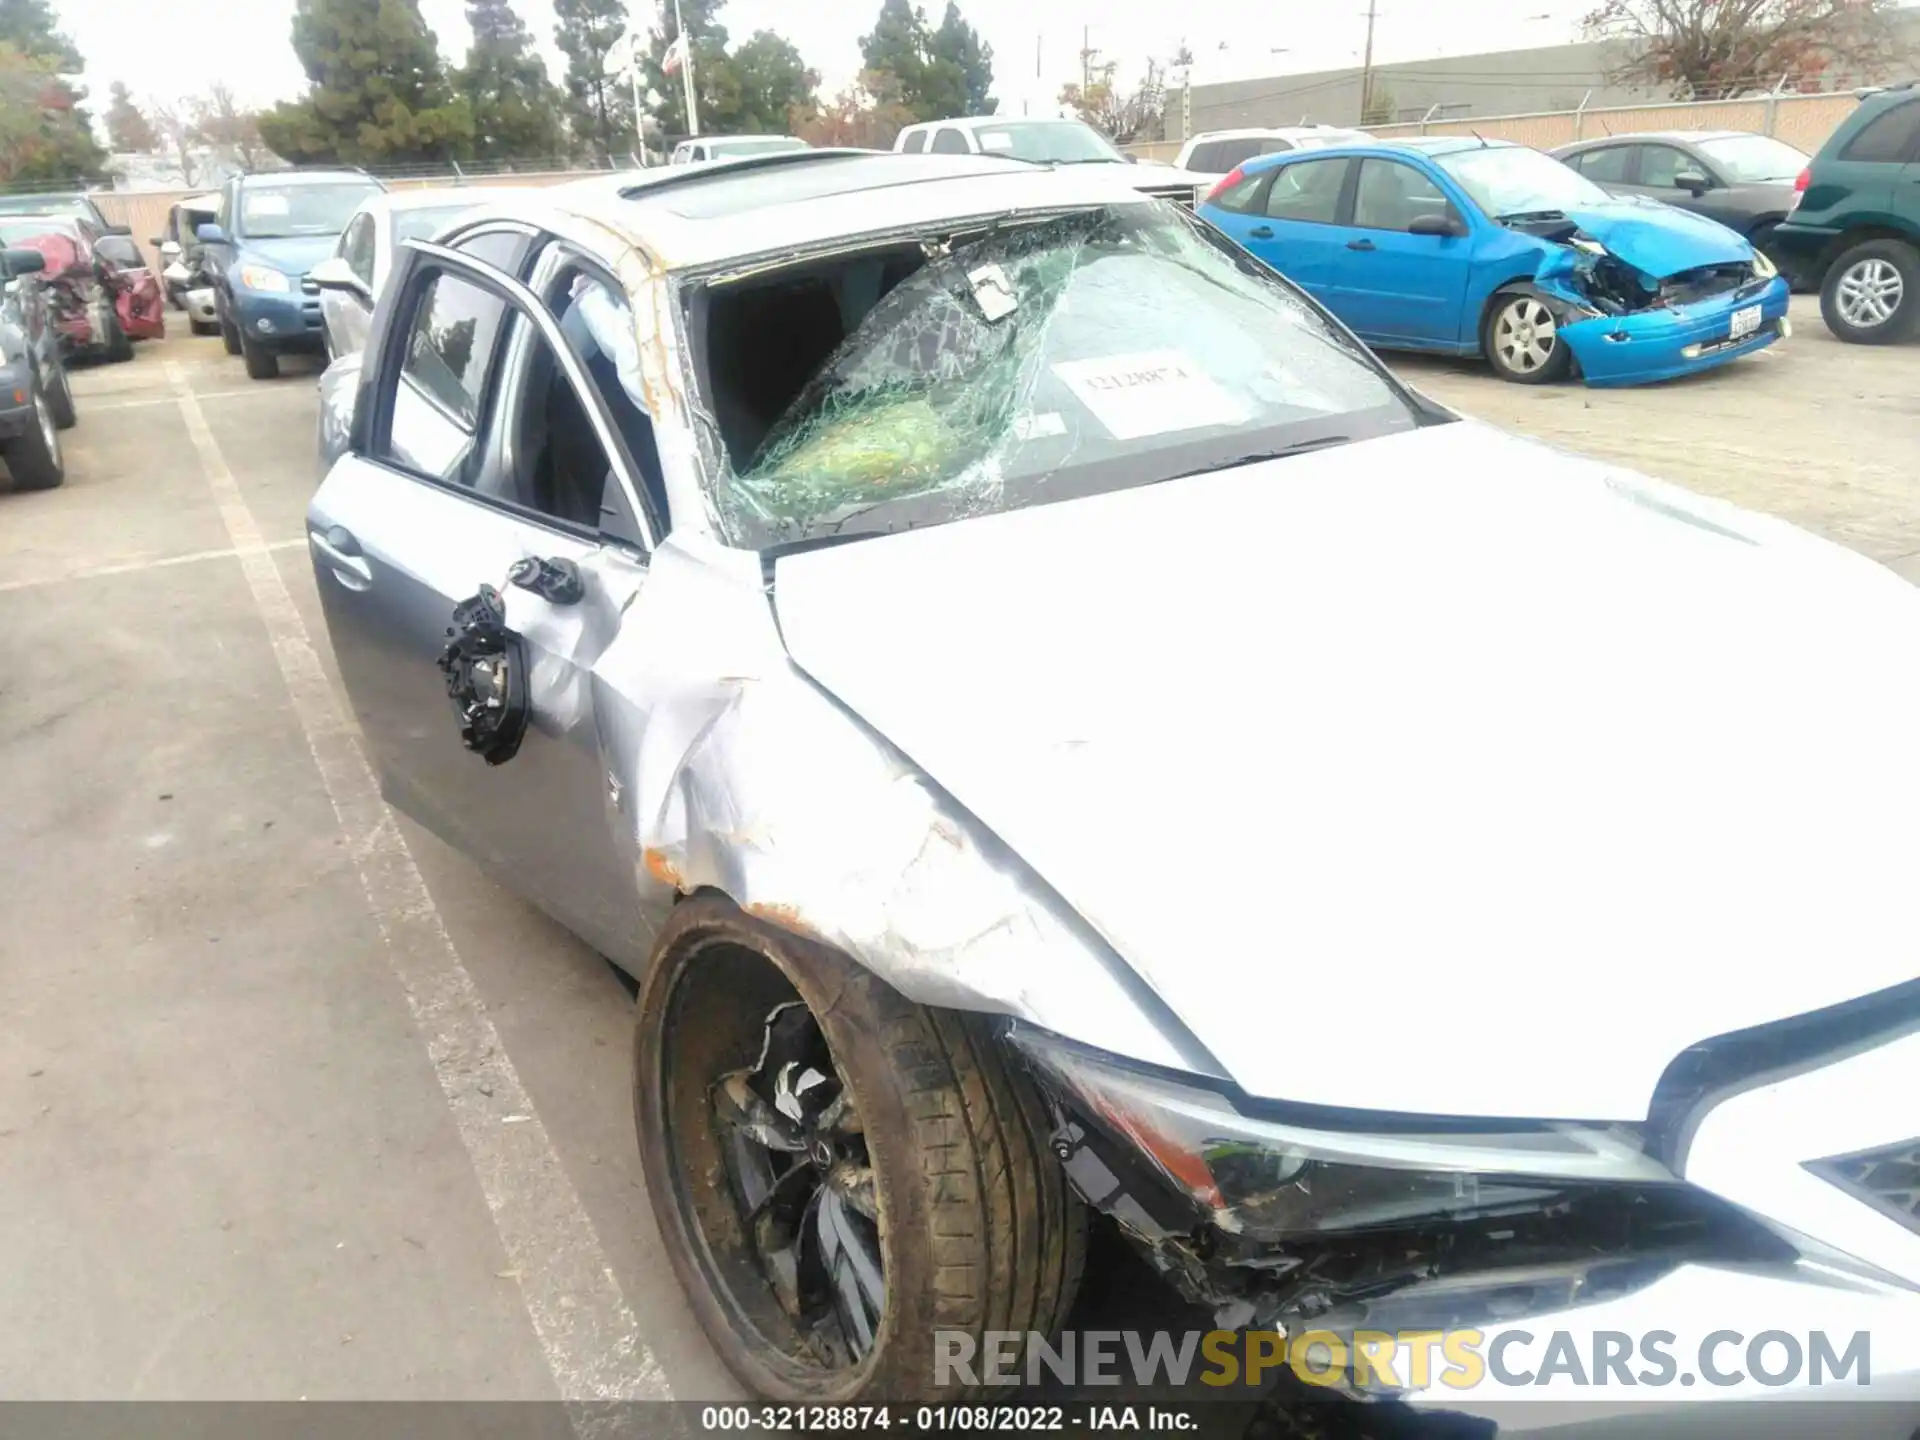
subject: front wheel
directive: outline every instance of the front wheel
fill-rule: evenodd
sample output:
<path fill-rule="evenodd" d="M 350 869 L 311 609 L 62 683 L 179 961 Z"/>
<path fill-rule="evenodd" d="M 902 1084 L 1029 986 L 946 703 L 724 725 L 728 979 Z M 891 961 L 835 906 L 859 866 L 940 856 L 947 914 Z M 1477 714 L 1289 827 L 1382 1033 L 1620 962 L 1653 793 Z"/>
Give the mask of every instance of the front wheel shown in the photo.
<path fill-rule="evenodd" d="M 944 1336 L 967 1335 L 979 1354 L 987 1330 L 1054 1333 L 1070 1308 L 1085 1251 L 1085 1213 L 1045 1143 L 1046 1123 L 1038 1097 L 982 1020 L 916 1005 L 839 952 L 748 916 L 720 897 L 685 901 L 662 932 L 636 1005 L 634 1089 L 636 1126 L 649 1193 L 676 1273 L 707 1335 L 736 1377 L 754 1395 L 787 1404 L 958 1398 L 969 1390 L 964 1374 L 943 1368 Z"/>
<path fill-rule="evenodd" d="M 1829 266 L 1821 287 L 1822 316 L 1831 332 L 1844 342 L 1860 344 L 1884 344 L 1897 342 L 1912 333 L 1920 316 L 1920 251 L 1902 241 L 1890 239 L 1868 240 L 1845 251 Z"/>
<path fill-rule="evenodd" d="M 1558 331 L 1556 316 L 1544 300 L 1531 293 L 1510 293 L 1497 298 L 1487 318 L 1484 345 L 1488 359 L 1499 378 L 1521 384 L 1545 384 L 1566 377 L 1572 365 L 1572 354 Z"/>
<path fill-rule="evenodd" d="M 242 333 L 242 351 L 246 373 L 251 380 L 270 380 L 279 377 L 280 369 L 278 356 L 263 345 Z"/>
<path fill-rule="evenodd" d="M 221 336 L 226 353 L 231 356 L 241 356 L 243 352 L 242 335 L 237 325 L 231 318 L 227 308 L 223 302 L 216 306 L 216 324 Z"/>
<path fill-rule="evenodd" d="M 64 482 L 64 458 L 57 434 L 55 416 L 37 380 L 29 381 L 29 399 L 32 412 L 27 428 L 22 434 L 8 441 L 0 449 L 17 490 L 39 490 L 57 487 Z"/>
<path fill-rule="evenodd" d="M 110 311 L 105 320 L 105 357 L 109 362 L 122 363 L 134 359 L 134 348 L 131 340 L 119 319 L 117 312 Z"/>

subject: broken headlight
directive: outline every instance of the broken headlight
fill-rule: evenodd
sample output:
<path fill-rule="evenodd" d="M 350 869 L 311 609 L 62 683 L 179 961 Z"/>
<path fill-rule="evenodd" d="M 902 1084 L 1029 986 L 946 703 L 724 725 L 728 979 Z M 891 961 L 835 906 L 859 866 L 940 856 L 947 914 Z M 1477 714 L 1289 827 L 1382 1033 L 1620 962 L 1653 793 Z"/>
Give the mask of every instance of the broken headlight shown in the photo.
<path fill-rule="evenodd" d="M 1764 280 L 1770 280 L 1778 274 L 1778 269 L 1765 252 L 1755 248 L 1752 268 L 1755 277 Z"/>
<path fill-rule="evenodd" d="M 1382 1116 L 1375 1128 L 1321 1128 L 1243 1111 L 1225 1094 L 1137 1067 L 1027 1027 L 1016 1026 L 1009 1036 L 1066 1104 L 1139 1152 L 1179 1191 L 1199 1204 L 1221 1230 L 1262 1240 L 1333 1231 L 1400 1227 L 1417 1222 L 1535 1208 L 1569 1191 L 1608 1185 L 1679 1184 L 1665 1166 L 1645 1152 L 1632 1126 L 1542 1122 L 1438 1122 Z"/>

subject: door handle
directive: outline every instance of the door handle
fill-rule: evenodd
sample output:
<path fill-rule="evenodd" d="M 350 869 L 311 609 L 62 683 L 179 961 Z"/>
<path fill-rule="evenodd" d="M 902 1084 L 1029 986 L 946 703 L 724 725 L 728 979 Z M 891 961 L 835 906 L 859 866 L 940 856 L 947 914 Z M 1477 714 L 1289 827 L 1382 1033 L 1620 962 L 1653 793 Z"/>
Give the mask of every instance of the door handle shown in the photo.
<path fill-rule="evenodd" d="M 1264 239 L 1273 238 L 1274 233 L 1270 226 L 1261 225 L 1249 231 L 1249 238 Z"/>
<path fill-rule="evenodd" d="M 1347 242 L 1347 248 L 1354 251 L 1372 251 L 1376 249 L 1375 244 L 1370 239 L 1358 238 Z"/>
<path fill-rule="evenodd" d="M 372 571 L 369 562 L 362 556 L 359 544 L 351 532 L 339 526 L 331 526 L 325 532 L 309 529 L 309 547 L 327 563 L 340 583 L 350 589 L 362 591 L 369 589 L 372 583 Z"/>

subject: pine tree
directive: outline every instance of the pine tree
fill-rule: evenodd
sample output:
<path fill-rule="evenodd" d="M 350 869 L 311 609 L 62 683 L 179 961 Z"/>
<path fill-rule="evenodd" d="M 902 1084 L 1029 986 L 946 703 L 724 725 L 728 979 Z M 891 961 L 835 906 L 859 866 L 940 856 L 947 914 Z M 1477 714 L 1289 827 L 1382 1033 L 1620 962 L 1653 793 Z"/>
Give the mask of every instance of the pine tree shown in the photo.
<path fill-rule="evenodd" d="M 509 0 L 467 0 L 466 11 L 474 39 L 465 65 L 455 76 L 455 88 L 465 98 L 473 120 L 472 157 L 485 163 L 557 157 L 565 148 L 559 92 L 534 48 L 533 37 Z"/>
<path fill-rule="evenodd" d="M 48 0 L 0 0 L 0 46 L 8 53 L 8 82 L 0 99 L 7 112 L 0 122 L 6 134 L 5 177 L 9 182 L 70 182 L 100 174 L 107 156 L 94 138 L 90 117 L 83 104 L 87 92 L 62 78 L 83 70 L 84 60 L 70 39 L 60 31 Z"/>
<path fill-rule="evenodd" d="M 133 101 L 128 87 L 124 82 L 116 81 L 110 85 L 110 104 L 105 118 L 112 148 L 119 153 L 150 153 L 157 147 L 157 138 L 149 120 Z"/>
<path fill-rule="evenodd" d="M 948 0 L 942 22 L 931 38 L 929 50 L 932 69 L 939 72 L 947 90 L 940 97 L 939 113 L 926 118 L 946 118 L 959 115 L 985 115 L 995 113 L 998 102 L 991 96 L 993 50 L 963 18 L 955 0 Z"/>
<path fill-rule="evenodd" d="M 567 121 L 577 152 L 601 160 L 624 155 L 637 148 L 630 88 L 620 72 L 608 66 L 607 53 L 628 29 L 625 0 L 555 0 L 556 44 L 568 61 L 565 79 Z"/>
<path fill-rule="evenodd" d="M 371 164 L 444 161 L 463 152 L 472 139 L 473 121 L 465 101 L 450 91 L 435 37 L 420 15 L 418 0 L 297 0 L 292 43 L 310 83 L 309 93 L 299 101 L 283 102 L 261 118 L 260 131 L 267 144 L 284 158 L 298 162 Z"/>
<path fill-rule="evenodd" d="M 818 74 L 807 67 L 795 45 L 772 31 L 760 30 L 725 58 L 739 96 L 733 115 L 717 117 L 736 133 L 783 134 L 796 122 L 796 113 L 807 115 L 817 106 Z"/>
<path fill-rule="evenodd" d="M 865 69 L 890 90 L 918 122 L 936 117 L 927 111 L 924 99 L 932 40 L 924 12 L 905 0 L 883 0 L 874 30 L 860 40 Z"/>

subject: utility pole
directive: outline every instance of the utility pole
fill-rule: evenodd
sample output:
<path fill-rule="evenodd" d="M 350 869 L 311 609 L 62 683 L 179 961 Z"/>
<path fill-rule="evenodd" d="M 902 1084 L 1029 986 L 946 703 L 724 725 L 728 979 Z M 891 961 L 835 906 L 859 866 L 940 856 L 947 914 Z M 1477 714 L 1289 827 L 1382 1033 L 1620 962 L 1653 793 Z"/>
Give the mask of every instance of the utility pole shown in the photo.
<path fill-rule="evenodd" d="M 1081 93 L 1084 103 L 1090 89 L 1093 70 L 1092 61 L 1099 52 L 1090 47 L 1090 25 L 1083 25 L 1083 44 L 1080 56 L 1082 63 L 1082 80 Z"/>
<path fill-rule="evenodd" d="M 1373 68 L 1373 49 L 1374 33 L 1377 10 L 1377 0 L 1368 0 L 1369 7 L 1366 13 L 1367 25 L 1361 77 L 1361 103 L 1359 123 L 1362 127 L 1368 122 L 1371 106 L 1371 87 Z"/>

